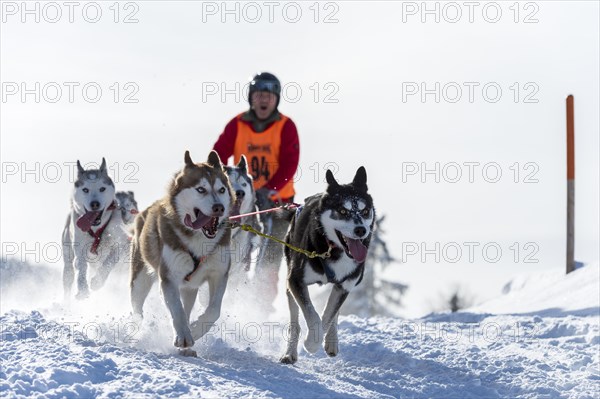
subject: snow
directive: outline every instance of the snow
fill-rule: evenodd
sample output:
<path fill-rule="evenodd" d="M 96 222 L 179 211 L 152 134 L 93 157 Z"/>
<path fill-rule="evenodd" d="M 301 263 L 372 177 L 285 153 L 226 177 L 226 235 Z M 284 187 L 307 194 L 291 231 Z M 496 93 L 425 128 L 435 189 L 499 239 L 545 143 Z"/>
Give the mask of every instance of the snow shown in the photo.
<path fill-rule="evenodd" d="M 563 271 L 557 271 L 518 276 L 503 287 L 506 295 L 500 296 L 472 309 L 497 313 L 507 313 L 514 312 L 517 308 L 519 313 L 535 312 L 556 315 L 565 312 L 575 313 L 583 315 L 597 315 L 600 307 L 600 269 L 598 263 L 591 264 L 565 276 Z"/>
<path fill-rule="evenodd" d="M 599 279 L 597 262 L 564 277 L 566 188 L 565 179 L 564 98 L 572 93 L 576 100 L 576 257 L 586 262 L 598 260 L 599 221 L 599 2 L 476 2 L 471 23 L 468 2 L 300 2 L 302 21 L 290 23 L 283 16 L 281 4 L 274 5 L 274 23 L 267 3 L 147 2 L 100 2 L 102 21 L 89 23 L 77 5 L 71 24 L 68 3 L 8 2 L 0 29 L 0 56 L 4 98 L 0 105 L 0 156 L 2 160 L 0 298 L 0 397 L 271 397 L 600 398 Z M 217 328 L 194 346 L 199 358 L 183 358 L 176 353 L 168 314 L 154 287 L 146 304 L 146 318 L 140 323 L 130 319 L 126 269 L 112 275 L 108 285 L 83 302 L 62 303 L 60 231 L 64 223 L 77 160 L 89 166 L 105 157 L 118 190 L 133 190 L 142 210 L 165 193 L 165 185 L 182 165 L 184 151 L 190 149 L 194 158 L 206 156 L 228 120 L 248 107 L 244 87 L 255 71 L 274 71 L 286 86 L 280 108 L 298 124 L 302 157 L 295 178 L 298 201 L 325 188 L 325 170 L 332 169 L 340 181 L 350 181 L 358 166 L 365 165 L 379 216 L 385 215 L 391 255 L 402 262 L 369 276 L 350 297 L 363 299 L 341 310 L 359 312 L 377 290 L 382 303 L 395 301 L 401 305 L 376 309 L 390 317 L 340 316 L 340 354 L 335 358 L 301 352 L 296 366 L 278 364 L 286 342 L 287 305 L 280 294 L 274 315 L 259 316 L 255 299 L 229 285 Z M 457 243 L 464 253 L 457 263 L 425 250 Z M 452 314 L 441 312 L 455 292 L 471 308 Z M 247 6 L 258 6 L 263 18 L 256 23 L 224 10 L 235 8 L 244 14 Z M 502 259 L 489 261 L 481 249 L 488 243 L 502 248 Z M 484 13 L 488 5 L 501 7 L 502 20 L 490 23 Z M 503 96 L 493 103 L 482 89 L 490 85 L 499 87 Z M 104 94 L 98 102 L 89 101 L 94 92 L 81 90 L 91 84 Z M 498 165 L 502 178 L 496 182 L 483 170 Z M 458 102 L 449 99 L 456 84 L 463 92 Z M 63 16 L 57 24 L 50 20 L 57 5 Z M 7 255 L 36 263 L 3 262 Z M 456 23 L 450 22 L 455 6 L 463 17 Z M 420 252 L 411 255 L 404 244 L 419 245 Z M 51 100 L 56 85 L 63 93 L 57 103 Z M 137 23 L 115 23 L 113 17 L 136 19 Z M 407 87 L 418 85 L 420 93 L 408 96 Z M 208 16 L 206 6 L 219 8 L 221 13 Z M 472 260 L 465 243 L 477 247 Z M 407 7 L 417 6 L 419 14 L 409 15 Z M 378 283 L 366 289 L 369 277 Z M 467 84 L 477 86 L 470 96 Z M 462 178 L 452 179 L 455 168 Z"/>
<path fill-rule="evenodd" d="M 287 316 L 282 310 L 267 319 L 254 314 L 248 298 L 238 298 L 236 287 L 229 287 L 221 318 L 214 330 L 196 344 L 197 358 L 178 356 L 172 346 L 172 332 L 166 311 L 155 288 L 150 294 L 145 320 L 139 326 L 129 316 L 125 272 L 121 270 L 112 275 L 107 286 L 86 301 L 63 305 L 60 300 L 60 274 L 56 267 L 36 266 L 14 261 L 2 264 L 2 309 L 0 319 L 0 390 L 3 397 L 177 397 L 392 398 L 432 397 L 437 398 L 598 398 L 600 394 L 600 371 L 599 266 L 589 265 L 566 276 L 553 273 L 534 274 L 512 280 L 506 294 L 473 308 L 454 313 L 436 313 L 418 319 L 342 316 L 339 323 L 340 355 L 329 359 L 322 350 L 313 356 L 300 349 L 299 361 L 293 366 L 281 365 L 277 360 L 284 351 Z"/>

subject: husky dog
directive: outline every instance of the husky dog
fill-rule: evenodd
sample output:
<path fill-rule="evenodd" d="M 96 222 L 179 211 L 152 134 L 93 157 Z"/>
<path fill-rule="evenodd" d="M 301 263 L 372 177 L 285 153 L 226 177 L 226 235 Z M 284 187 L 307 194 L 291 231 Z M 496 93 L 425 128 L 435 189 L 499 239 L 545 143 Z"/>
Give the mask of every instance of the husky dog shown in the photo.
<path fill-rule="evenodd" d="M 229 216 L 235 200 L 235 196 L 217 153 L 212 150 L 206 163 L 194 163 L 186 150 L 184 158 L 186 166 L 174 176 L 166 196 L 136 216 L 131 253 L 131 299 L 134 314 L 141 318 L 144 301 L 157 276 L 163 298 L 172 318 L 175 335 L 174 345 L 182 350 L 183 354 L 196 354 L 186 349 L 194 346 L 194 341 L 203 336 L 220 316 L 221 305 L 227 282 L 230 265 L 229 249 L 231 233 L 230 229 L 220 228 L 219 223 Z M 197 296 L 198 288 L 206 281 L 209 286 L 209 303 L 204 313 L 190 326 L 190 315 Z"/>
<path fill-rule="evenodd" d="M 297 347 L 300 333 L 299 316 L 300 307 L 309 328 L 304 343 L 305 350 L 314 354 L 321 344 L 325 333 L 324 350 L 330 356 L 336 356 L 338 352 L 337 321 L 340 308 L 350 292 L 362 279 L 369 245 L 374 227 L 375 213 L 371 196 L 367 193 L 366 174 L 364 167 L 359 167 L 351 184 L 339 185 L 330 170 L 326 171 L 327 189 L 325 193 L 314 195 L 306 199 L 303 208 L 294 215 L 286 239 L 286 243 L 311 251 L 321 253 L 330 252 L 330 258 L 308 258 L 303 254 L 285 248 L 285 256 L 288 264 L 287 293 L 291 324 L 287 350 L 280 360 L 283 363 L 292 364 L 296 362 L 298 357 Z M 321 284 L 332 283 L 333 287 L 321 319 L 312 305 L 307 286 L 315 283 Z"/>
<path fill-rule="evenodd" d="M 226 166 L 224 167 L 236 196 L 236 200 L 234 206 L 231 216 L 249 213 L 253 212 L 257 210 L 255 203 L 256 200 L 252 176 L 247 173 L 247 160 L 244 154 L 236 166 Z M 232 249 L 235 255 L 236 260 L 242 265 L 241 270 L 249 271 L 251 262 L 251 254 L 253 250 L 258 247 L 258 243 L 257 236 L 252 233 L 238 228 L 232 233 Z M 261 230 L 257 215 L 252 215 L 241 218 L 238 223 L 250 225 L 259 231 Z M 241 271 L 236 269 L 235 271 Z"/>
<path fill-rule="evenodd" d="M 79 300 L 90 295 L 87 277 L 88 266 L 98 266 L 95 274 L 91 281 L 91 288 L 95 290 L 103 286 L 109 274 L 119 259 L 120 255 L 126 248 L 128 242 L 121 213 L 117 209 L 117 204 L 115 198 L 115 185 L 107 173 L 106 162 L 103 157 L 100 169 L 85 170 L 77 160 L 78 176 L 75 182 L 71 202 L 71 212 L 67 219 L 62 237 L 64 265 L 63 280 L 65 299 L 69 300 L 76 270 L 78 272 L 77 281 L 78 291 L 76 296 Z"/>
<path fill-rule="evenodd" d="M 131 191 L 117 191 L 116 194 L 116 198 L 118 205 L 118 209 L 120 210 L 122 218 L 124 223 L 128 225 L 132 223 L 135 217 L 139 213 L 137 202 L 134 197 L 134 193 Z"/>

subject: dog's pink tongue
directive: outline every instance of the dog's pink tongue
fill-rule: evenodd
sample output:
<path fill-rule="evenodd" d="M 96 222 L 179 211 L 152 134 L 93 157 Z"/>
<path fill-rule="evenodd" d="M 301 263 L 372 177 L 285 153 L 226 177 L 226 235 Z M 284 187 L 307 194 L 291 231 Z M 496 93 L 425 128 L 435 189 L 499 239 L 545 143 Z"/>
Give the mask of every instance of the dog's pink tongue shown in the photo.
<path fill-rule="evenodd" d="M 184 223 L 186 226 L 196 230 L 207 224 L 212 218 L 201 213 L 200 214 L 196 220 L 192 222 L 192 217 L 188 214 L 187 213 L 184 219 Z"/>
<path fill-rule="evenodd" d="M 357 239 L 346 238 L 346 243 L 347 241 L 349 251 L 353 258 L 358 262 L 363 262 L 366 258 L 368 250 L 362 243 L 361 240 Z"/>
<path fill-rule="evenodd" d="M 92 226 L 92 224 L 100 214 L 100 212 L 98 211 L 90 211 L 85 214 L 77 219 L 76 224 L 81 230 L 87 232 Z"/>

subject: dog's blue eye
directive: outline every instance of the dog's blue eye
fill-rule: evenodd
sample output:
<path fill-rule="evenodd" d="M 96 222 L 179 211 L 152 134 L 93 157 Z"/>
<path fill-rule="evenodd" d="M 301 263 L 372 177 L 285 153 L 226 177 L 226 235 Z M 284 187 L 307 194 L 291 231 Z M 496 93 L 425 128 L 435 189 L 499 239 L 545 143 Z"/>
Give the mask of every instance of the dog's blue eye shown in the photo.
<path fill-rule="evenodd" d="M 87 188 L 83 188 L 82 192 L 83 191 L 85 193 L 89 193 L 89 189 Z"/>
<path fill-rule="evenodd" d="M 220 194 L 224 194 L 226 190 L 225 189 L 223 186 L 219 191 Z"/>
<path fill-rule="evenodd" d="M 197 190 L 197 192 L 201 194 L 205 194 L 206 193 L 206 189 L 202 188 L 204 187 L 199 187 L 195 189 Z"/>
<path fill-rule="evenodd" d="M 100 192 L 104 192 L 106 188 L 105 187 L 101 187 L 99 190 Z"/>
<path fill-rule="evenodd" d="M 247 183 L 243 183 L 242 186 L 242 187 L 246 187 L 247 185 Z"/>

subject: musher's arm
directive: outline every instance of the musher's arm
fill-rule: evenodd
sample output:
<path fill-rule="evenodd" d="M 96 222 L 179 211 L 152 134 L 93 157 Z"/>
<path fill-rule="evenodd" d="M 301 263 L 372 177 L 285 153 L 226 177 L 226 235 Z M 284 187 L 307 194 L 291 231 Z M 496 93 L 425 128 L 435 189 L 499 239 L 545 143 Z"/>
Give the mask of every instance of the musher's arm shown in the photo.
<path fill-rule="evenodd" d="M 233 156 L 234 149 L 237 133 L 237 118 L 234 118 L 227 124 L 223 132 L 219 137 L 213 148 L 218 154 L 223 164 L 227 165 L 229 157 Z"/>
<path fill-rule="evenodd" d="M 278 162 L 278 168 L 276 172 L 264 186 L 269 189 L 279 191 L 288 181 L 292 180 L 296 172 L 299 162 L 299 140 L 296 125 L 291 119 L 288 119 L 282 129 L 281 136 L 281 141 Z"/>

